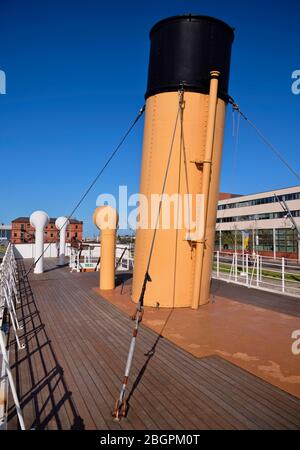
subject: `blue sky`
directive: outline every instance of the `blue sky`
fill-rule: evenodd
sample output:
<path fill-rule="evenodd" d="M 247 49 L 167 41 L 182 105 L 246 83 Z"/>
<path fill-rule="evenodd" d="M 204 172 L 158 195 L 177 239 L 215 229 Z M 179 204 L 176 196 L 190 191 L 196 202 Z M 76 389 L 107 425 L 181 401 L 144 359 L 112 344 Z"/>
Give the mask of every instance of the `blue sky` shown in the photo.
<path fill-rule="evenodd" d="M 232 58 L 230 92 L 245 112 L 299 171 L 299 140 L 300 96 L 291 93 L 291 73 L 300 67 L 300 4 L 297 0 L 212 1 L 166 0 L 105 2 L 93 0 L 53 0 L 35 1 L 9 0 L 1 4 L 0 47 L 0 68 L 7 73 L 7 95 L 0 95 L 0 116 L 1 188 L 0 222 L 8 222 L 15 217 L 28 214 L 37 209 L 43 209 L 53 216 L 69 213 L 124 132 L 143 103 L 146 85 L 149 49 L 149 30 L 155 22 L 167 16 L 185 13 L 207 14 L 223 19 L 236 29 Z M 238 150 L 234 150 L 231 109 L 228 110 L 220 190 L 244 194 L 297 184 L 297 181 L 260 141 L 246 123 L 241 122 Z M 103 175 L 76 214 L 77 218 L 84 220 L 86 235 L 96 231 L 90 222 L 98 193 L 105 192 L 116 193 L 119 184 L 128 185 L 129 192 L 138 192 L 143 125 L 141 121 L 118 156 Z"/>

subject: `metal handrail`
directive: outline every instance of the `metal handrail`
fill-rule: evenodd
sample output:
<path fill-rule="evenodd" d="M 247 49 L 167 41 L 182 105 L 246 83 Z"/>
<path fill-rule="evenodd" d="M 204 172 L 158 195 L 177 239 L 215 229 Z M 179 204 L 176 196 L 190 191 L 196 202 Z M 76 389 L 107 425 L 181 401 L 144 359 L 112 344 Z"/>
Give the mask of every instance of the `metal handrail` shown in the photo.
<path fill-rule="evenodd" d="M 1 374 L 3 374 L 2 379 L 2 385 L 4 385 L 3 381 L 7 378 L 12 394 L 16 409 L 17 414 L 21 429 L 25 431 L 25 426 L 22 412 L 9 362 L 9 356 L 6 343 L 6 335 L 3 328 L 3 319 L 5 309 L 8 311 L 10 319 L 10 323 L 14 332 L 19 351 L 23 349 L 25 345 L 21 345 L 18 335 L 18 331 L 22 328 L 18 321 L 16 310 L 16 304 L 20 303 L 19 292 L 17 287 L 18 273 L 17 264 L 15 258 L 12 244 L 10 242 L 0 265 L 0 351 L 3 360 Z M 3 410 L 3 416 L 0 420 L 0 426 L 3 428 L 6 422 L 5 413 Z"/>
<path fill-rule="evenodd" d="M 284 258 L 280 258 L 280 264 L 276 264 L 268 257 L 257 254 L 250 258 L 247 252 L 244 256 L 244 261 L 242 255 L 235 252 L 234 253 L 215 251 L 213 271 L 212 277 L 251 288 L 259 289 L 294 296 L 300 298 L 300 267 L 295 267 L 294 264 L 290 264 L 288 259 Z M 296 279 L 292 279 L 294 275 Z"/>

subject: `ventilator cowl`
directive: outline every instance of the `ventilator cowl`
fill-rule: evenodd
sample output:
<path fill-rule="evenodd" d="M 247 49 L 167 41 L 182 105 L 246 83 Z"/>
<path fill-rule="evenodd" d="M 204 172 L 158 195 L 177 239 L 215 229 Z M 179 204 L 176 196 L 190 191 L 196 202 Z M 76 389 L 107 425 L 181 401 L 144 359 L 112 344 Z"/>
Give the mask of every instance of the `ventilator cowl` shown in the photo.
<path fill-rule="evenodd" d="M 68 218 L 64 216 L 61 216 L 56 219 L 55 224 L 56 228 L 60 231 L 59 235 L 60 239 L 59 244 L 59 265 L 62 266 L 65 264 L 65 253 L 66 235 L 66 231 L 69 224 L 70 223 Z"/>
<path fill-rule="evenodd" d="M 34 258 L 35 260 L 34 273 L 38 274 L 43 272 L 43 263 L 44 241 L 44 228 L 48 225 L 49 221 L 49 217 L 47 213 L 39 210 L 31 214 L 30 218 L 30 222 L 31 226 L 35 228 L 35 245 Z"/>

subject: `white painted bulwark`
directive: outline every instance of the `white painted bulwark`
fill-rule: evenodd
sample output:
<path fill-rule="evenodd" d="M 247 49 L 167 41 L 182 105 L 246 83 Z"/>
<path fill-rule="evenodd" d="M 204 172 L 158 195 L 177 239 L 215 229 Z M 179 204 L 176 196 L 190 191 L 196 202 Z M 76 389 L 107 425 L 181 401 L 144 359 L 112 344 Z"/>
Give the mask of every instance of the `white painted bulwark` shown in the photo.
<path fill-rule="evenodd" d="M 23 243 L 19 244 L 14 244 L 14 248 L 15 252 L 17 258 L 21 258 L 28 259 L 35 258 L 35 244 L 33 243 Z M 47 258 L 57 258 L 58 254 L 57 248 L 57 244 L 55 243 L 44 243 L 44 257 Z M 66 251 L 65 256 L 69 256 L 69 246 L 70 245 L 66 244 Z"/>
<path fill-rule="evenodd" d="M 35 228 L 35 253 L 34 258 L 35 262 L 34 273 L 38 274 L 43 273 L 43 261 L 44 253 L 43 255 L 44 247 L 44 229 L 49 222 L 49 217 L 47 213 L 43 211 L 36 211 L 30 215 L 30 222 L 31 226 Z"/>

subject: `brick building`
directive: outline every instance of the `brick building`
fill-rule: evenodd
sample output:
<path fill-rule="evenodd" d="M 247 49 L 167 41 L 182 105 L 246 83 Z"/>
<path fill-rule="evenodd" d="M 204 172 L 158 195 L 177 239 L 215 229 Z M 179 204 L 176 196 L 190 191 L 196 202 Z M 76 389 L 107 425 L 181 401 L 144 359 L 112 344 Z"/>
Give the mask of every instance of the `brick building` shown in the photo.
<path fill-rule="evenodd" d="M 35 230 L 30 224 L 29 217 L 20 217 L 12 220 L 11 240 L 13 244 L 25 243 L 29 243 L 34 242 L 35 238 Z M 75 237 L 80 240 L 82 240 L 83 227 L 83 222 L 75 219 L 70 219 L 70 223 L 67 229 L 66 238 L 66 242 L 70 242 L 71 238 Z M 47 243 L 52 242 L 58 240 L 59 230 L 56 228 L 55 223 L 56 218 L 51 218 L 45 230 L 45 242 Z"/>
<path fill-rule="evenodd" d="M 233 198 L 241 196 L 239 195 L 241 194 L 236 194 L 220 192 L 219 195 L 219 201 Z"/>

